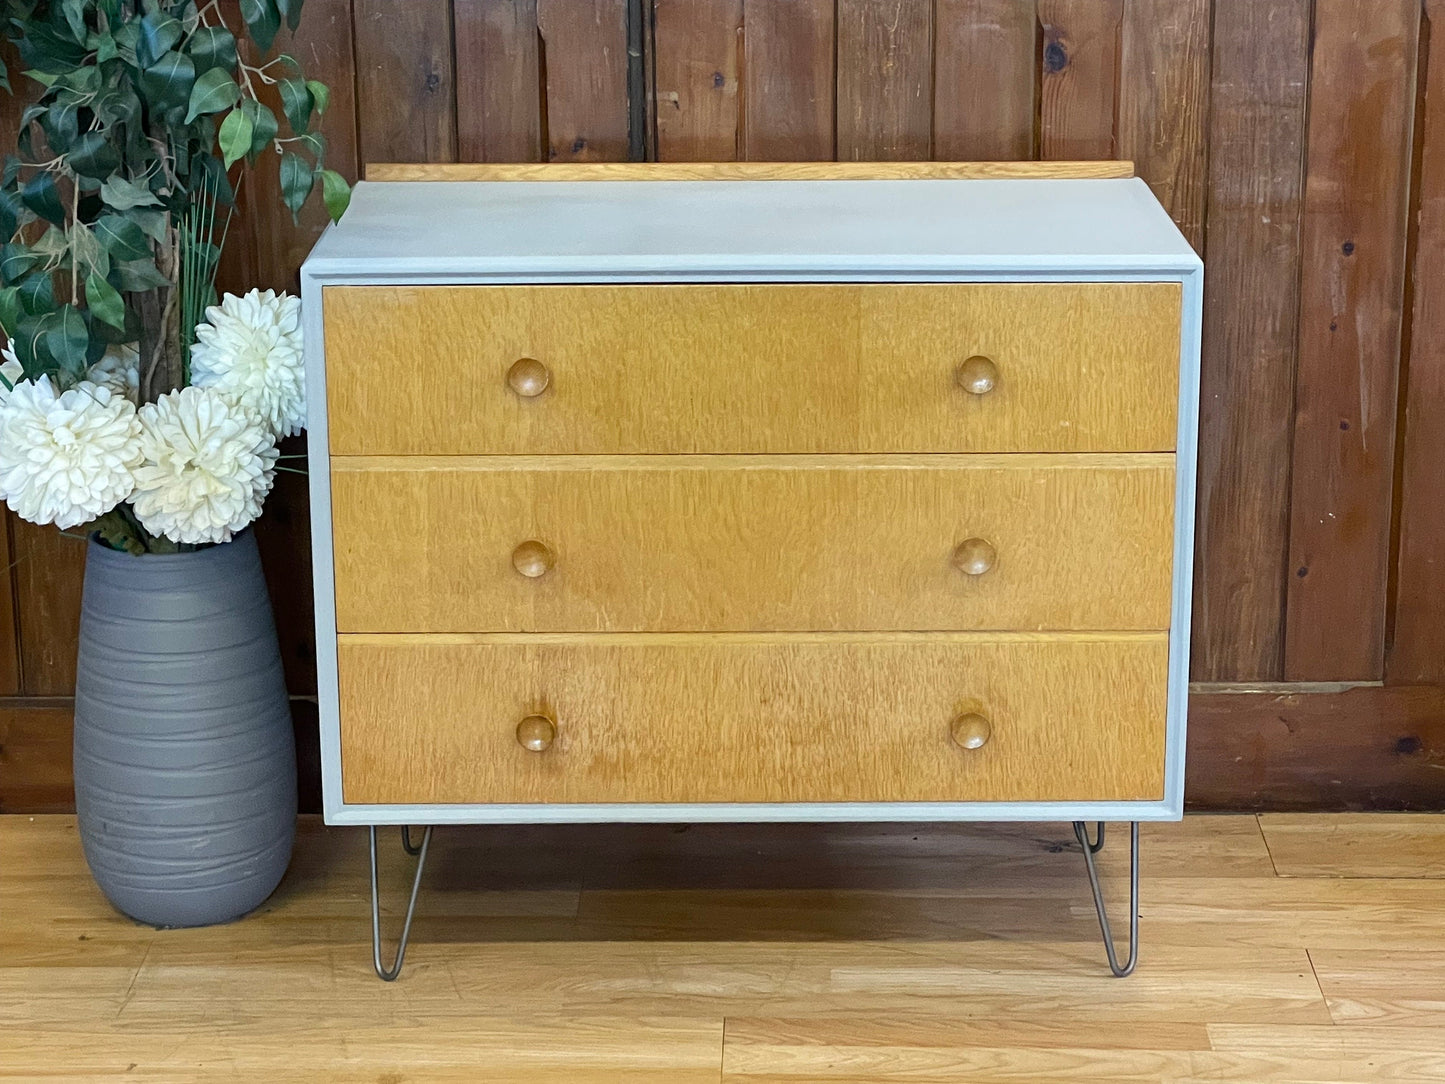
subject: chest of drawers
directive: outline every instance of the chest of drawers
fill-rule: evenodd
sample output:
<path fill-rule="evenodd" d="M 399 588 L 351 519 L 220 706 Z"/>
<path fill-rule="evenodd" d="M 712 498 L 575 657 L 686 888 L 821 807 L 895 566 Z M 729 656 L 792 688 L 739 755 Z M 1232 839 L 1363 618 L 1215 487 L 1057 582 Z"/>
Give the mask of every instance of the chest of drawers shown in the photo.
<path fill-rule="evenodd" d="M 1201 265 L 1141 180 L 1001 179 L 363 182 L 343 223 L 323 237 L 302 271 L 311 402 L 310 452 L 325 806 L 329 823 L 368 825 L 620 820 L 1029 819 L 1133 821 L 1178 818 L 1182 800 Z"/>

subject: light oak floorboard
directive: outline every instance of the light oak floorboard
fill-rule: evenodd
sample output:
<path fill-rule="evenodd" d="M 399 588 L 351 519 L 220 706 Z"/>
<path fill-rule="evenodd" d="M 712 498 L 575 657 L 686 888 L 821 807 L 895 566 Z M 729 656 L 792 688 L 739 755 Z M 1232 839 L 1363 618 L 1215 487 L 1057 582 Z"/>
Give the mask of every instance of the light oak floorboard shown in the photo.
<path fill-rule="evenodd" d="M 302 819 L 293 867 L 275 896 L 246 921 L 212 929 L 156 931 L 113 913 L 86 874 L 72 817 L 0 817 L 0 1079 L 170 1082 L 212 1080 L 563 1082 L 966 1081 L 1425 1081 L 1445 1078 L 1445 877 L 1403 876 L 1433 845 L 1429 818 L 1264 817 L 1198 817 L 1144 828 L 1142 964 L 1128 981 L 1108 977 L 1079 854 L 1067 825 L 628 825 L 449 828 L 436 833 L 406 971 L 398 984 L 381 984 L 369 970 L 367 834 Z M 382 872 L 387 936 L 399 924 L 409 861 L 387 829 Z M 1128 837 L 1117 828 L 1101 856 L 1110 901 L 1122 923 Z"/>
<path fill-rule="evenodd" d="M 1259 819 L 1278 874 L 1291 877 L 1445 878 L 1445 816 L 1434 814 L 1341 814 L 1325 819 L 1309 814 L 1264 814 Z"/>
<path fill-rule="evenodd" d="M 1445 944 L 1433 952 L 1377 952 L 1363 945 L 1352 949 L 1311 951 L 1311 961 L 1335 1023 L 1445 1028 Z"/>

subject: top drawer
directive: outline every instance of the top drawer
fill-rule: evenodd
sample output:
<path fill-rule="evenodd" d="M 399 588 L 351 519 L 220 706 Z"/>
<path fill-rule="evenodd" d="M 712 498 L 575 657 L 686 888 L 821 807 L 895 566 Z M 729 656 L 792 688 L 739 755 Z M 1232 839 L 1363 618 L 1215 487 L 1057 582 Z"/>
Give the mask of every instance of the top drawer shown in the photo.
<path fill-rule="evenodd" d="M 336 286 L 323 290 L 331 454 L 491 454 L 1168 451 L 1175 445 L 1181 296 L 1179 283 L 831 284 L 551 286 Z M 508 381 L 515 362 L 529 357 L 529 380 Z"/>

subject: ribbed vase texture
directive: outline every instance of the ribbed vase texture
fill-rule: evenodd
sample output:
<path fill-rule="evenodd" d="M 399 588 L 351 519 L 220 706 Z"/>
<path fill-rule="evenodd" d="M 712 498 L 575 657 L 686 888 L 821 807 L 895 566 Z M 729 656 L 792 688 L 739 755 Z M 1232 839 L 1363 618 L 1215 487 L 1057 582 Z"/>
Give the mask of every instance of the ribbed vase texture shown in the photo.
<path fill-rule="evenodd" d="M 247 530 L 229 543 L 183 554 L 134 556 L 91 542 L 84 581 L 75 705 L 74 771 L 79 829 L 88 865 L 107 899 L 128 916 L 158 926 L 194 926 L 226 922 L 253 910 L 272 893 L 289 864 L 297 815 L 294 738 L 275 628 L 254 536 Z"/>

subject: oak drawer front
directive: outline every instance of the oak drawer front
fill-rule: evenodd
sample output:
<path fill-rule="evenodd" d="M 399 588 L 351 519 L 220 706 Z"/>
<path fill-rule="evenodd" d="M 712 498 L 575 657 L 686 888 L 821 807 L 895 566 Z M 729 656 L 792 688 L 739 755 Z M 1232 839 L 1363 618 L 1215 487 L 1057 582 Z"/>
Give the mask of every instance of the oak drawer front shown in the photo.
<path fill-rule="evenodd" d="M 1164 634 L 1119 634 L 1090 637 L 962 634 L 805 636 L 411 637 L 343 636 L 338 639 L 343 800 L 353 804 L 484 803 L 1158 800 L 1163 795 L 1167 642 Z M 965 749 L 951 733 L 959 719 L 960 739 L 982 745 Z"/>
<path fill-rule="evenodd" d="M 1128 283 L 327 287 L 323 302 L 332 454 L 746 453 L 1016 451 L 1161 451 L 1175 448 L 1181 293 L 1179 283 Z"/>
<path fill-rule="evenodd" d="M 342 632 L 925 630 L 1008 629 L 1163 629 L 1169 627 L 1174 467 L 1172 454 L 1115 456 L 522 457 L 334 459 L 332 479 L 337 627 Z"/>

